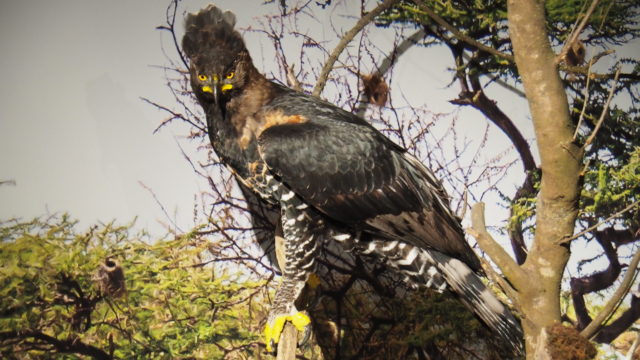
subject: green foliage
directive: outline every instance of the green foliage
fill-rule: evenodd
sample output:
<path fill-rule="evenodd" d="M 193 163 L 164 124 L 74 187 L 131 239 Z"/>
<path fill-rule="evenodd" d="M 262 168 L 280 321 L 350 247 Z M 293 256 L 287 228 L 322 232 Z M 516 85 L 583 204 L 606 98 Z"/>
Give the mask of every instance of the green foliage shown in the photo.
<path fill-rule="evenodd" d="M 640 199 L 640 147 L 636 147 L 634 151 L 629 154 L 629 158 L 627 162 L 620 167 L 617 162 L 600 162 L 598 169 L 592 169 L 585 174 L 585 184 L 582 194 L 582 215 L 593 219 L 592 221 L 605 219 L 612 214 L 622 210 L 628 204 L 630 204 Z M 625 227 L 636 229 L 640 227 L 637 216 L 632 214 L 638 214 L 639 210 L 637 208 L 629 213 L 633 216 L 626 216 L 622 219 Z"/>
<path fill-rule="evenodd" d="M 52 354 L 64 352 L 88 354 L 73 345 L 86 344 L 116 358 L 145 358 L 150 359 L 189 358 L 215 359 L 228 358 L 253 358 L 257 350 L 257 319 L 252 315 L 261 313 L 263 283 L 248 280 L 215 267 L 208 251 L 208 242 L 194 233 L 154 243 L 144 234 L 131 235 L 131 225 L 119 226 L 109 224 L 91 227 L 87 232 L 76 232 L 76 223 L 66 216 L 23 222 L 3 222 L 0 228 L 0 315 L 0 353 L 6 357 L 30 359 L 37 358 L 51 358 Z M 121 265 L 125 275 L 126 292 L 119 296 L 105 292 L 96 273 L 108 257 Z M 61 344 L 71 346 L 66 351 Z"/>
<path fill-rule="evenodd" d="M 604 121 L 591 145 L 586 149 L 585 157 L 588 161 L 584 179 L 584 187 L 579 228 L 583 228 L 602 220 L 638 199 L 638 175 L 633 164 L 637 159 L 637 149 L 640 145 L 640 119 L 638 115 L 638 84 L 640 64 L 638 59 L 621 59 L 607 70 L 598 70 L 602 75 L 590 79 L 588 91 L 589 97 L 585 100 L 586 72 L 586 61 L 612 45 L 622 45 L 640 37 L 639 17 L 640 11 L 636 1 L 602 0 L 596 7 L 579 38 L 586 48 L 587 56 L 583 63 L 569 65 L 582 66 L 583 73 L 564 75 L 567 92 L 572 103 L 572 117 L 577 125 L 581 118 L 576 141 L 583 144 L 595 129 L 610 91 L 614 85 L 611 74 L 615 72 L 617 66 L 623 66 L 624 70 L 615 88 L 613 104 L 606 111 Z M 516 85 L 520 80 L 514 63 L 493 54 L 478 50 L 474 45 L 461 40 L 434 20 L 411 1 L 402 1 L 399 5 L 389 10 L 377 19 L 379 26 L 427 26 L 428 40 L 424 43 L 446 45 L 452 52 L 453 78 L 472 79 L 482 75 Z M 513 55 L 508 32 L 506 1 L 428 0 L 424 3 L 451 26 L 480 43 L 508 55 Z M 545 4 L 549 35 L 556 52 L 559 52 L 572 30 L 583 18 L 592 1 L 580 0 L 548 0 Z M 535 194 L 513 201 L 506 199 L 512 209 L 512 215 L 508 225 L 513 228 L 517 224 L 532 225 L 535 218 Z M 624 213 L 626 225 L 633 231 L 639 229 L 634 212 Z M 534 231 L 532 226 L 524 226 L 525 231 Z M 537 184 L 540 179 L 532 179 L 532 183 Z M 485 86 L 492 85 L 490 80 Z"/>
<path fill-rule="evenodd" d="M 632 0 L 606 0 L 600 2 L 596 7 L 592 15 L 587 23 L 585 40 L 589 43 L 598 43 L 623 44 L 631 37 L 639 36 L 638 21 L 638 11 L 637 2 Z M 579 0 L 546 0 L 545 4 L 550 33 L 557 41 L 566 41 L 571 26 L 582 19 L 591 1 Z"/>
<path fill-rule="evenodd" d="M 409 319 L 416 319 L 414 332 L 407 339 L 408 344 L 418 346 L 425 344 L 437 344 L 444 348 L 446 343 L 464 342 L 463 339 L 475 336 L 482 330 L 482 326 L 472 313 L 468 311 L 457 299 L 446 296 L 436 293 L 431 293 L 428 301 L 418 298 L 415 299 L 413 308 L 403 310 L 408 312 L 406 318 Z"/>

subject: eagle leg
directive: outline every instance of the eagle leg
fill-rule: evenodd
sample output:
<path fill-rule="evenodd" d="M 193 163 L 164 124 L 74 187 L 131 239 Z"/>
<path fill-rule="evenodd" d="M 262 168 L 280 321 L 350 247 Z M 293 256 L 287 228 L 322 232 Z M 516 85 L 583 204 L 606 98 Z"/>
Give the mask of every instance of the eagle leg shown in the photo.
<path fill-rule="evenodd" d="M 316 231 L 322 224 L 320 217 L 311 210 L 291 191 L 285 190 L 281 198 L 282 225 L 283 239 L 282 248 L 278 255 L 281 268 L 283 273 L 281 282 L 276 292 L 272 307 L 268 314 L 264 332 L 266 347 L 268 352 L 274 351 L 274 345 L 278 343 L 286 322 L 290 321 L 300 332 L 306 333 L 307 327 L 311 322 L 310 318 L 296 308 L 295 302 L 302 292 L 308 280 L 311 286 L 316 285 L 317 279 L 313 276 L 313 272 L 318 241 L 318 235 Z"/>

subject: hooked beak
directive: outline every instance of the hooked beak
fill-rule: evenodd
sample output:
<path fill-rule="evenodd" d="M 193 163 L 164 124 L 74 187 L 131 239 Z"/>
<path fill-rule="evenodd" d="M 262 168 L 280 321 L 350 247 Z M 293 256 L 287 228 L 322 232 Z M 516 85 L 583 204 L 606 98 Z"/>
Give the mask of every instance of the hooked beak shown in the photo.
<path fill-rule="evenodd" d="M 214 78 L 215 79 L 212 79 L 211 85 L 206 85 L 202 87 L 202 91 L 206 93 L 211 93 L 214 99 L 214 102 L 217 106 L 219 103 L 219 88 L 220 84 L 218 79 Z"/>

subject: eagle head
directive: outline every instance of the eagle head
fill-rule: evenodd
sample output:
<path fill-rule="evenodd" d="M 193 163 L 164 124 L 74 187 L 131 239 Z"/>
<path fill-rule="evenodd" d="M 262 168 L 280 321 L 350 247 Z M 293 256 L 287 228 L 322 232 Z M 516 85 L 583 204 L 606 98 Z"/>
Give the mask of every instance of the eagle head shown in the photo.
<path fill-rule="evenodd" d="M 185 27 L 186 31 L 182 41 L 182 48 L 190 61 L 189 69 L 192 88 L 198 98 L 206 101 L 218 103 L 222 99 L 228 99 L 243 88 L 247 81 L 248 66 L 252 63 L 241 35 L 234 28 L 236 20 L 235 15 L 229 11 L 224 12 L 212 5 L 210 5 L 197 13 L 187 15 Z"/>

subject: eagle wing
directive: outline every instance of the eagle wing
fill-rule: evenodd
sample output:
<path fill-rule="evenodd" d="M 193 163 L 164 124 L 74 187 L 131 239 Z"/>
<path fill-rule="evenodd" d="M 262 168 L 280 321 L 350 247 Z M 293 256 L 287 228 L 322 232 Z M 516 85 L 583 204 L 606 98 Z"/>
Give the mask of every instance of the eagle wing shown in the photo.
<path fill-rule="evenodd" d="M 307 100 L 309 104 L 301 104 L 291 101 L 276 110 L 287 116 L 296 117 L 296 122 L 281 122 L 262 131 L 258 139 L 258 147 L 260 155 L 270 171 L 307 203 L 337 222 L 352 225 L 359 225 L 384 237 L 405 241 L 419 247 L 433 249 L 462 260 L 476 271 L 480 268 L 478 260 L 466 241 L 458 220 L 450 211 L 446 194 L 437 180 L 420 162 L 411 156 L 362 119 L 330 104 L 319 101 Z"/>

